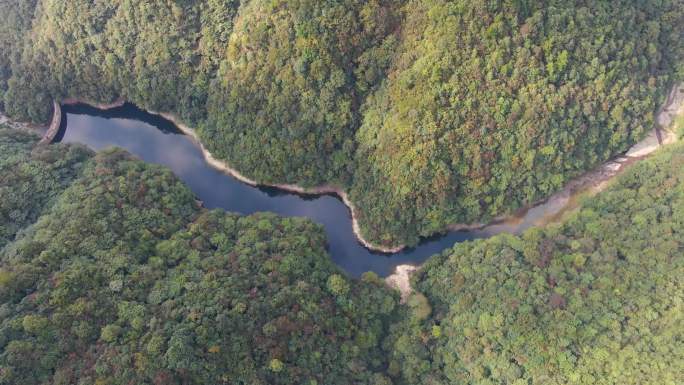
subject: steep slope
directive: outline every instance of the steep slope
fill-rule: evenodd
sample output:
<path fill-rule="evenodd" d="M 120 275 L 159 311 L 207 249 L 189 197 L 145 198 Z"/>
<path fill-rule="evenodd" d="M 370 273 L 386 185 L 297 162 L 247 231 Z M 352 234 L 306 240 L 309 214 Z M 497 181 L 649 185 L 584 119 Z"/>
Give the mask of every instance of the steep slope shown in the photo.
<path fill-rule="evenodd" d="M 86 160 L 90 158 L 92 152 L 80 146 L 67 146 L 59 145 L 35 148 L 36 141 L 34 136 L 23 132 L 7 130 L 0 128 L 0 198 L 0 249 L 13 239 L 20 230 L 34 223 L 54 202 L 57 198 L 78 176 Z"/>
<path fill-rule="evenodd" d="M 2 4 L 12 11 L 0 23 L 1 74 L 5 110 L 15 118 L 45 121 L 51 112 L 51 100 L 72 97 L 102 102 L 123 98 L 151 110 L 169 112 L 197 130 L 205 145 L 217 156 L 257 182 L 336 186 L 346 190 L 355 204 L 364 238 L 384 246 L 411 245 L 453 223 L 485 221 L 549 195 L 573 176 L 622 151 L 653 127 L 653 114 L 670 84 L 682 75 L 684 7 L 680 1 L 544 1 L 511 0 L 471 1 L 346 0 L 333 2 L 305 0 L 195 1 L 84 1 L 41 0 L 34 2 L 8 0 Z"/>
<path fill-rule="evenodd" d="M 4 108 L 4 95 L 7 90 L 8 86 L 7 82 L 12 75 L 12 66 L 19 61 L 25 42 L 27 31 L 30 30 L 36 5 L 38 0 L 9 0 L 0 2 L 0 13 L 3 17 L 0 21 L 0 52 L 3 52 L 0 56 L 0 108 Z"/>
<path fill-rule="evenodd" d="M 116 384 L 144 383 L 167 384 L 289 384 L 293 383 L 362 384 L 384 381 L 382 371 L 384 360 L 380 345 L 395 307 L 395 296 L 373 274 L 352 283 L 329 261 L 322 229 L 307 220 L 262 214 L 246 217 L 201 209 L 188 189 L 163 167 L 144 164 L 117 149 L 97 154 L 47 211 L 0 252 L 0 384 L 53 384 L 76 383 Z M 29 156 L 30 150 L 20 132 L 2 132 L 3 136 L 19 136 L 11 153 L 0 153 L 0 157 Z M 66 155 L 78 149 L 57 145 L 50 150 Z M 53 180 L 51 174 L 35 176 L 38 187 Z M 32 201 L 37 210 L 44 205 L 40 199 Z"/>
<path fill-rule="evenodd" d="M 276 1 L 250 1 L 240 8 L 217 79 L 210 92 L 208 121 L 201 126 L 200 134 L 211 151 L 257 180 L 265 182 L 315 185 L 333 182 L 341 183 L 349 179 L 354 149 L 354 134 L 359 122 L 358 108 L 367 89 L 375 83 L 381 74 L 370 73 L 381 65 L 376 63 L 382 59 L 379 54 L 362 56 L 366 51 L 381 44 L 394 19 L 392 1 L 378 0 L 368 2 L 353 0 L 326 2 L 312 0 Z M 363 76 L 363 81 L 357 82 L 356 76 Z"/>
<path fill-rule="evenodd" d="M 362 228 L 366 237 L 391 243 L 415 243 L 418 235 L 427 236 L 454 223 L 471 223 L 486 220 L 542 199 L 560 188 L 570 178 L 625 150 L 654 126 L 654 112 L 673 78 L 671 70 L 682 57 L 682 6 L 676 2 L 636 3 L 629 1 L 596 2 L 566 1 L 533 2 L 521 1 L 478 2 L 466 1 L 413 1 L 407 5 L 402 40 L 383 86 L 366 104 L 363 123 L 357 135 L 357 166 L 350 198 L 360 207 Z"/>
<path fill-rule="evenodd" d="M 395 329 L 395 350 L 390 367 L 396 376 L 403 376 L 407 384 L 467 383 L 472 384 L 676 384 L 684 382 L 684 351 L 680 348 L 684 334 L 684 189 L 684 146 L 679 145 L 633 167 L 606 191 L 584 203 L 582 208 L 561 225 L 544 229 L 533 229 L 521 237 L 503 235 L 487 240 L 460 244 L 429 261 L 413 279 L 418 292 L 409 302 L 412 309 L 405 322 Z"/>
<path fill-rule="evenodd" d="M 0 163 L 33 170 L 45 166 L 36 154 L 49 153 L 52 159 L 85 159 L 64 170 L 70 178 L 56 177 L 53 172 L 29 173 L 37 199 L 6 199 L 13 190 L 0 188 L 3 210 L 37 213 L 22 220 L 22 230 L 7 237 L 8 244 L 0 250 L 0 384 L 129 383 L 184 384 L 225 383 L 248 384 L 538 384 L 678 384 L 684 380 L 683 334 L 684 252 L 684 145 L 678 144 L 635 166 L 559 225 L 529 231 L 522 236 L 500 235 L 489 239 L 463 243 L 430 259 L 412 279 L 416 292 L 405 307 L 396 305 L 396 298 L 373 273 L 356 282 L 345 278 L 327 257 L 322 229 L 306 220 L 263 214 L 244 217 L 200 208 L 189 190 L 166 169 L 137 161 L 118 149 L 93 155 L 75 146 L 32 148 L 38 139 L 16 131 L 1 131 Z M 14 223 L 3 216 L 1 224 Z"/>

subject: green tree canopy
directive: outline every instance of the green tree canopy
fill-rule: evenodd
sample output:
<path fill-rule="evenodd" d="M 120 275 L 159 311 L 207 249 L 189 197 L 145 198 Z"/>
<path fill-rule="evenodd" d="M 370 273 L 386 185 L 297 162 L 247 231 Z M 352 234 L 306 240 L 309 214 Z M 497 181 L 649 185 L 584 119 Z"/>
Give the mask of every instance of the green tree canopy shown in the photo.
<path fill-rule="evenodd" d="M 303 0 L 208 0 L 112 1 L 4 0 L 0 10 L 0 86 L 5 110 L 15 118 L 46 122 L 51 111 L 51 100 L 76 97 L 105 103 L 121 97 L 146 109 L 173 113 L 190 126 L 197 127 L 202 141 L 212 153 L 259 182 L 300 184 L 306 186 L 330 184 L 346 189 L 357 209 L 362 234 L 374 243 L 390 246 L 417 243 L 419 237 L 442 231 L 451 223 L 486 221 L 548 196 L 569 179 L 624 150 L 653 126 L 653 114 L 674 78 L 682 76 L 684 10 L 678 0 L 638 1 L 419 0 L 325 1 Z"/>

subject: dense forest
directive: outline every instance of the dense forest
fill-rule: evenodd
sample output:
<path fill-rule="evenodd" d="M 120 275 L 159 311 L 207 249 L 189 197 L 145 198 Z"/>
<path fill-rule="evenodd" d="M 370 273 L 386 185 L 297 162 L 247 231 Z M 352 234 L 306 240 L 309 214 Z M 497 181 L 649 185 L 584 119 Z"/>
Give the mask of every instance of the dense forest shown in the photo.
<path fill-rule="evenodd" d="M 115 1 L 7 0 L 0 2 L 0 91 L 6 113 L 20 120 L 47 121 L 53 100 L 74 97 L 103 102 L 124 98 L 150 110 L 171 112 L 198 130 L 204 143 L 216 155 L 259 182 L 300 184 L 306 186 L 333 184 L 347 190 L 358 209 L 362 232 L 367 239 L 382 245 L 415 244 L 419 237 L 442 231 L 448 224 L 484 221 L 549 195 L 571 177 L 626 149 L 653 126 L 655 111 L 669 85 L 683 74 L 684 4 L 677 0 L 630 1 L 428 0 L 317 1 L 313 0 L 207 0 Z"/>
<path fill-rule="evenodd" d="M 563 186 L 565 181 L 621 152 L 653 128 L 654 113 L 674 76 L 672 71 L 684 62 L 684 4 L 680 1 L 444 1 L 415 1 L 409 4 L 402 39 L 389 71 L 390 76 L 365 105 L 363 122 L 357 133 L 356 172 L 351 196 L 364 214 L 362 223 L 368 237 L 392 243 L 407 241 L 414 244 L 417 235 L 429 235 L 451 224 L 486 220 L 546 197 Z"/>
<path fill-rule="evenodd" d="M 676 117 L 675 118 L 673 122 L 673 132 L 677 133 L 677 138 L 680 139 L 684 139 L 684 115 L 680 115 Z"/>
<path fill-rule="evenodd" d="M 0 208 L 0 249 L 8 243 L 13 240 L 19 230 L 35 222 L 44 211 L 51 206 L 64 189 L 77 177 L 84 163 L 90 156 L 90 152 L 85 148 L 78 146 L 66 146 L 60 145 L 39 147 L 34 149 L 35 143 L 35 136 L 23 132 L 2 130 L 0 134 L 0 168 L 1 172 L 0 177 Z"/>
<path fill-rule="evenodd" d="M 95 155 L 79 146 L 34 147 L 38 138 L 16 131 L 0 130 L 0 195 L 2 202 L 2 242 L 7 244 L 0 251 L 0 384 L 346 384 L 388 384 L 381 345 L 398 299 L 374 273 L 352 282 L 334 265 L 326 252 L 322 228 L 304 219 L 277 217 L 269 213 L 243 217 L 224 212 L 202 209 L 189 190 L 171 172 L 159 166 L 147 165 L 116 148 Z"/>
<path fill-rule="evenodd" d="M 410 301 L 410 318 L 394 330 L 395 340 L 390 372 L 404 377 L 407 384 L 634 384 L 684 384 L 684 206 L 684 146 L 680 145 L 633 167 L 606 191 L 588 201 L 560 225 L 530 230 L 522 236 L 501 235 L 487 240 L 463 243 L 432 258 L 413 279 L 418 291 Z"/>
<path fill-rule="evenodd" d="M 144 163 L 119 148 L 96 153 L 80 145 L 40 145 L 33 134 L 0 126 L 0 385 L 86 384 L 109 385 L 146 384 L 514 385 L 683 384 L 684 375 L 684 144 L 674 145 L 632 166 L 599 195 L 585 198 L 557 224 L 463 243 L 432 257 L 412 277 L 413 292 L 406 303 L 373 272 L 352 280 L 330 260 L 322 227 L 308 220 L 263 213 L 245 216 L 205 208 L 178 178 L 164 167 Z M 95 102 L 124 99 L 150 110 L 170 112 L 194 128 L 210 152 L 259 182 L 338 186 L 350 193 L 365 238 L 382 245 L 412 244 L 453 224 L 485 221 L 550 195 L 570 179 L 628 148 L 654 126 L 654 114 L 673 82 L 684 80 L 684 3 L 680 0 L 334 0 L 0 0 L 0 110 L 14 119 L 44 123 L 50 118 L 53 99 L 79 98 Z M 684 138 L 684 117 L 679 116 L 673 127 Z"/>
<path fill-rule="evenodd" d="M 561 224 L 530 230 L 521 236 L 504 235 L 464 243 L 431 258 L 413 277 L 414 292 L 405 305 L 371 272 L 354 281 L 334 266 L 326 252 L 323 229 L 307 220 L 264 214 L 245 216 L 204 209 L 168 169 L 136 160 L 121 150 L 113 149 L 95 154 L 77 145 L 36 146 L 37 136 L 0 128 L 0 189 L 3 245 L 0 249 L 0 384 L 366 384 L 370 385 L 463 384 L 678 384 L 684 382 L 683 325 L 684 321 L 684 145 L 677 145 L 633 166 L 604 192 L 583 202 L 581 209 L 568 215 Z M 63 161 L 59 173 L 52 164 Z"/>

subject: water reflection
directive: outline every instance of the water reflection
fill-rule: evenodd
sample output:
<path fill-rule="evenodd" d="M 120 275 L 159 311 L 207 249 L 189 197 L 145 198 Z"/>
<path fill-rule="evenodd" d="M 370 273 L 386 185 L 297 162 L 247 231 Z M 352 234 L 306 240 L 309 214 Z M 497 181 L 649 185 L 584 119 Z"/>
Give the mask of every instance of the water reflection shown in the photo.
<path fill-rule="evenodd" d="M 63 107 L 62 127 L 55 141 L 82 143 L 95 150 L 113 146 L 121 147 L 145 161 L 166 166 L 182 179 L 208 208 L 222 208 L 228 211 L 248 214 L 267 210 L 283 216 L 294 216 L 307 217 L 324 226 L 328 240 L 330 253 L 334 262 L 353 276 L 359 276 L 366 271 L 373 271 L 382 276 L 390 275 L 398 264 L 421 264 L 430 256 L 465 240 L 484 237 L 503 231 L 515 232 L 532 224 L 536 215 L 531 215 L 518 223 L 494 225 L 480 231 L 462 232 L 451 232 L 446 235 L 426 239 L 417 247 L 389 255 L 372 252 L 361 245 L 353 234 L 349 210 L 339 198 L 330 195 L 310 196 L 294 194 L 271 188 L 257 188 L 244 184 L 207 164 L 200 149 L 188 136 L 184 135 L 169 121 L 141 110 L 130 104 L 121 107 L 105 111 L 82 105 Z"/>

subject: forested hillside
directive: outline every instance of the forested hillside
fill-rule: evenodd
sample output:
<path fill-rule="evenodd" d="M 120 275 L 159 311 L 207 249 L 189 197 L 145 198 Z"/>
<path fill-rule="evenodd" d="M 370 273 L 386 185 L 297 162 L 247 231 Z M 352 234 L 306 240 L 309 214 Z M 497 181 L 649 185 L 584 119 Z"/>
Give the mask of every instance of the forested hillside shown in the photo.
<path fill-rule="evenodd" d="M 380 347 L 397 299 L 374 274 L 352 282 L 332 264 L 325 250 L 323 230 L 307 220 L 262 214 L 245 217 L 200 208 L 188 188 L 166 169 L 142 163 L 117 149 L 93 155 L 81 148 L 61 145 L 31 149 L 38 139 L 16 131 L 1 130 L 0 174 L 4 178 L 0 193 L 2 208 L 3 243 L 20 229 L 17 239 L 0 250 L 0 384 L 296 384 L 387 384 Z M 60 176 L 46 159 L 67 161 Z M 22 199 L 20 179 L 37 187 Z M 5 213 L 31 213 L 29 217 L 7 218 Z"/>
<path fill-rule="evenodd" d="M 684 384 L 684 219 L 684 146 L 680 145 L 633 167 L 608 190 L 584 203 L 582 209 L 559 226 L 531 230 L 521 237 L 502 235 L 487 240 L 463 243 L 431 259 L 413 279 L 418 292 L 409 302 L 412 306 L 409 318 L 395 329 L 394 351 L 389 371 L 404 378 L 406 384 L 635 384 Z"/>
<path fill-rule="evenodd" d="M 363 123 L 357 135 L 357 167 L 351 196 L 364 214 L 361 222 L 371 239 L 414 243 L 416 234 L 429 235 L 451 223 L 467 223 L 488 219 L 546 197 L 563 186 L 568 179 L 624 150 L 654 126 L 654 113 L 673 79 L 671 69 L 683 63 L 684 2 L 587 1 L 412 1 L 406 8 L 405 28 L 386 83 L 367 101 Z"/>
<path fill-rule="evenodd" d="M 324 1 L 307 0 L 183 1 L 4 0 L 0 9 L 7 17 L 0 18 L 0 87 L 6 112 L 16 118 L 44 121 L 49 117 L 52 98 L 78 97 L 101 102 L 124 98 L 148 109 L 174 113 L 191 126 L 198 127 L 202 140 L 213 153 L 257 181 L 312 185 L 333 184 L 346 189 L 357 207 L 363 235 L 380 245 L 415 244 L 419 237 L 441 231 L 450 223 L 484 221 L 549 195 L 571 177 L 624 150 L 654 124 L 653 114 L 670 84 L 683 75 L 684 4 L 679 0 L 635 1 L 422 0 Z"/>
<path fill-rule="evenodd" d="M 63 191 L 77 176 L 83 166 L 83 162 L 90 157 L 90 151 L 81 146 L 67 146 L 59 145 L 35 148 L 35 136 L 17 131 L 2 130 L 0 126 L 0 168 L 1 172 L 0 177 L 0 208 L 0 249 L 8 243 L 13 240 L 18 231 L 35 222 Z"/>
<path fill-rule="evenodd" d="M 677 145 L 635 165 L 597 197 L 590 198 L 560 225 L 530 230 L 522 236 L 500 235 L 490 239 L 466 242 L 431 258 L 413 278 L 415 291 L 406 305 L 397 305 L 397 297 L 372 273 L 357 281 L 346 278 L 328 259 L 322 228 L 306 220 L 259 214 L 245 217 L 201 208 L 189 190 L 163 167 L 145 164 L 116 149 L 94 154 L 77 145 L 35 146 L 37 138 L 18 131 L 0 130 L 0 192 L 4 247 L 0 247 L 0 384 L 137 383 L 168 384 L 498 384 L 678 384 L 684 382 L 684 356 L 680 345 L 684 337 L 684 145 Z M 64 162 L 61 173 L 53 168 L 54 162 Z"/>
<path fill-rule="evenodd" d="M 16 66 L 20 59 L 20 55 L 23 49 L 25 35 L 30 28 L 37 0 L 33 0 L 17 1 L 13 0 L 0 2 L 0 14 L 4 15 L 0 23 L 0 65 L 0 95 L 4 96 L 8 86 L 7 81 L 11 76 L 13 63 Z M 4 97 L 0 99 L 0 107 L 4 107 Z"/>

